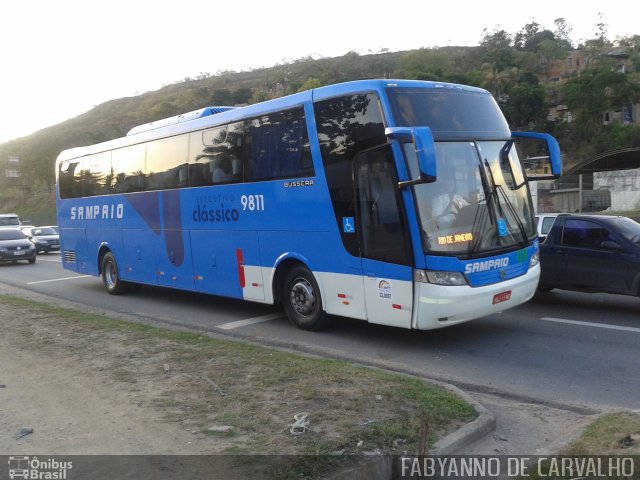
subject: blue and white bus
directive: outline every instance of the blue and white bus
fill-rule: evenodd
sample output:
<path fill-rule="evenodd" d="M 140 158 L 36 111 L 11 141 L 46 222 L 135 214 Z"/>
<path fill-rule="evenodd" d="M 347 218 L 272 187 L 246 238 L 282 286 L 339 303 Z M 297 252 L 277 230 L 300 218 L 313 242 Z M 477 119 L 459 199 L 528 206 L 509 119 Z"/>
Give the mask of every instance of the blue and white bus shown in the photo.
<path fill-rule="evenodd" d="M 245 107 L 212 107 L 133 128 L 126 137 L 61 152 L 57 161 L 57 205 L 63 267 L 79 273 L 100 276 L 110 294 L 121 294 L 140 284 L 162 286 L 283 306 L 291 323 L 310 331 L 326 327 L 329 318 L 348 317 L 375 323 L 415 329 L 432 329 L 453 325 L 519 305 L 532 297 L 539 281 L 538 244 L 528 180 L 533 176 L 550 179 L 562 173 L 558 143 L 546 134 L 511 132 L 495 100 L 487 91 L 469 86 L 419 81 L 364 80 L 323 87 Z M 522 152 L 521 139 L 530 155 L 524 160 Z M 536 164 L 526 173 L 524 165 Z"/>

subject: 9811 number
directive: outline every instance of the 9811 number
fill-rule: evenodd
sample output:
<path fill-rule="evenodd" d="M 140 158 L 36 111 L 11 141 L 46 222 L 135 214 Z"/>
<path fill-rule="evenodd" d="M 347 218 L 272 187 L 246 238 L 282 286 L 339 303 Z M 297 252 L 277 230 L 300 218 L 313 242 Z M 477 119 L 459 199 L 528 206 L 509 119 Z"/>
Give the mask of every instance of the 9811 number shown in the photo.
<path fill-rule="evenodd" d="M 243 210 L 256 211 L 264 211 L 265 207 L 264 206 L 264 196 L 260 194 L 258 195 L 242 195 L 240 199 L 241 204 Z"/>

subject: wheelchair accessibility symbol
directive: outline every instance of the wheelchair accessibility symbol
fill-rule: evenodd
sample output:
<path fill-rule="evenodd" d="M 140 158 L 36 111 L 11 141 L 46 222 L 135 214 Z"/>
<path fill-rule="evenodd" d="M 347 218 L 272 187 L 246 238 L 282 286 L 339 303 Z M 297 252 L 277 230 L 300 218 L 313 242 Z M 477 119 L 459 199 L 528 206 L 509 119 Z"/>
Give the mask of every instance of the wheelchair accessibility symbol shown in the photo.
<path fill-rule="evenodd" d="M 354 218 L 352 217 L 343 217 L 343 232 L 346 233 L 355 233 L 354 222 Z"/>
<path fill-rule="evenodd" d="M 497 220 L 497 222 L 498 232 L 499 236 L 503 237 L 508 235 L 508 230 L 506 221 L 502 218 L 501 218 Z"/>

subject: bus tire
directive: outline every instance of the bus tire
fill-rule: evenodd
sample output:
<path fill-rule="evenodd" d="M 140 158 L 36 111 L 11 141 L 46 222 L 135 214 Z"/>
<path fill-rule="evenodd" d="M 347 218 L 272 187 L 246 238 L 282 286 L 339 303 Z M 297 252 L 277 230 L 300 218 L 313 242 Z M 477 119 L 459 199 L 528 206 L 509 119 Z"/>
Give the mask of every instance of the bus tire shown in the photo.
<path fill-rule="evenodd" d="M 103 283 L 107 289 L 108 293 L 115 295 L 120 295 L 126 293 L 128 289 L 128 284 L 120 279 L 119 274 L 118 266 L 114 256 L 110 251 L 104 255 L 102 262 L 101 275 Z"/>
<path fill-rule="evenodd" d="M 299 328 L 306 330 L 316 331 L 327 327 L 329 323 L 328 316 L 322 307 L 322 301 L 319 287 L 312 273 L 305 267 L 301 265 L 297 265 L 290 269 L 285 276 L 283 290 L 283 308 L 290 322 Z"/>

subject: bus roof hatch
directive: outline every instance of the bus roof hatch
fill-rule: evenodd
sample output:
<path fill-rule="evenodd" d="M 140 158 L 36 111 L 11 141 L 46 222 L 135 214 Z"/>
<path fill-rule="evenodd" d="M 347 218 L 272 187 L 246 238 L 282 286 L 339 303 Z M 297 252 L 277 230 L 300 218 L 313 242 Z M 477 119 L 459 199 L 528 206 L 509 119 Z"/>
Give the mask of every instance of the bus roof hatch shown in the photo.
<path fill-rule="evenodd" d="M 212 107 L 207 107 L 194 111 L 163 119 L 144 124 L 134 127 L 128 131 L 127 136 L 128 136 L 144 132 L 171 125 L 185 122 L 220 113 L 236 108 L 237 107 L 221 106 L 210 106 Z"/>

